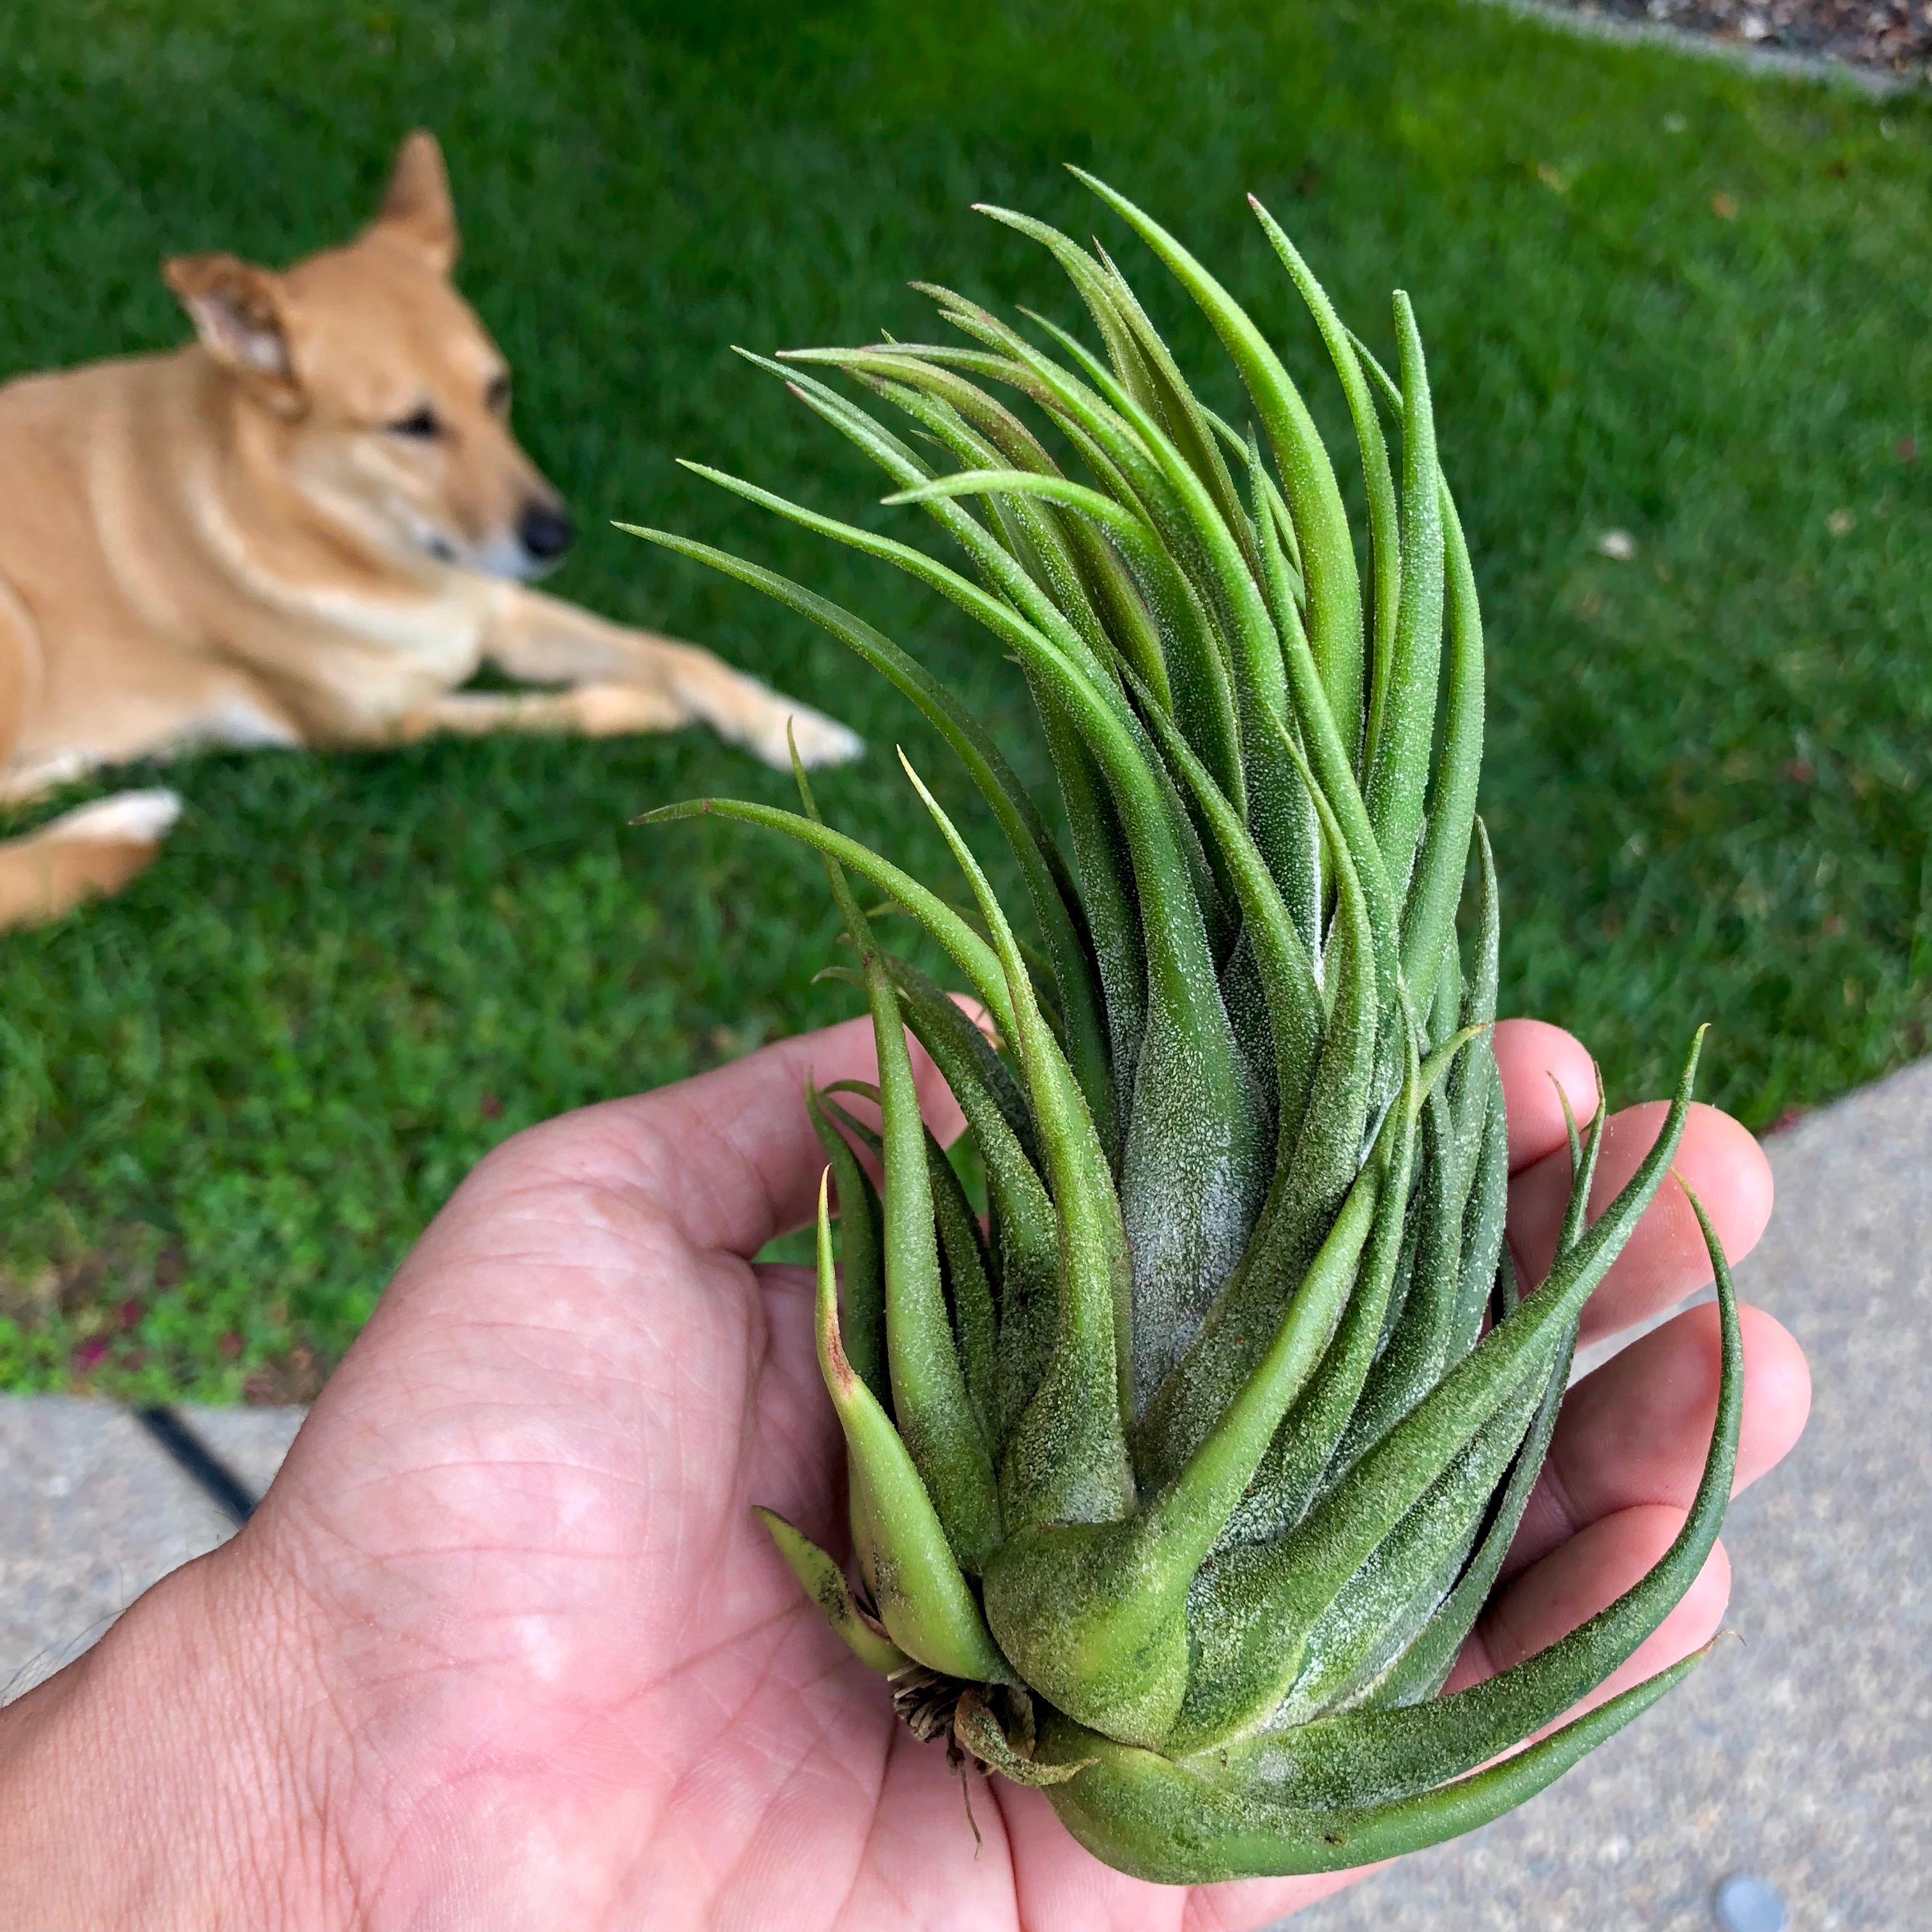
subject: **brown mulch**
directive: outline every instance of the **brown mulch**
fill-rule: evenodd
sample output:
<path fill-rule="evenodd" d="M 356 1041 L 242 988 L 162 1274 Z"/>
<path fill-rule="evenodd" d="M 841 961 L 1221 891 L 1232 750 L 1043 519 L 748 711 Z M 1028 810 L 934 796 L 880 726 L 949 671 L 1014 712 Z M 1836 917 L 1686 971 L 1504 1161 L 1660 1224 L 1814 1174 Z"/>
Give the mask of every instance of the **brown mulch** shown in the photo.
<path fill-rule="evenodd" d="M 1566 0 L 1573 10 L 1657 23 L 1744 46 L 1834 60 L 1906 77 L 1932 78 L 1932 0 Z"/>

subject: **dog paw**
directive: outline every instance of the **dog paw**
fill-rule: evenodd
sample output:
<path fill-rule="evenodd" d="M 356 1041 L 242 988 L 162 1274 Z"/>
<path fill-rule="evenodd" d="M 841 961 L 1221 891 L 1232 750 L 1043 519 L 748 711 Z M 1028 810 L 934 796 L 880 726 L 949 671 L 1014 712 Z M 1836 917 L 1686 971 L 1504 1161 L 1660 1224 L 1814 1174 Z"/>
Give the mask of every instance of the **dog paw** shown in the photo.
<path fill-rule="evenodd" d="M 76 808 L 50 822 L 35 836 L 52 842 L 157 845 L 175 826 L 182 812 L 182 800 L 172 789 L 157 788 L 124 791 Z"/>
<path fill-rule="evenodd" d="M 89 899 L 117 892 L 154 861 L 162 840 L 181 815 L 181 801 L 172 790 L 157 789 L 120 793 L 73 809 L 21 838 L 0 842 L 0 931 L 46 925 L 64 916 Z"/>
<path fill-rule="evenodd" d="M 795 742 L 800 763 L 809 769 L 848 763 L 862 755 L 865 742 L 849 728 L 807 707 L 800 706 L 787 710 L 776 734 L 764 733 L 751 747 L 764 761 L 783 771 L 790 769 L 790 742 Z M 791 735 L 788 742 L 786 731 L 788 724 Z"/>

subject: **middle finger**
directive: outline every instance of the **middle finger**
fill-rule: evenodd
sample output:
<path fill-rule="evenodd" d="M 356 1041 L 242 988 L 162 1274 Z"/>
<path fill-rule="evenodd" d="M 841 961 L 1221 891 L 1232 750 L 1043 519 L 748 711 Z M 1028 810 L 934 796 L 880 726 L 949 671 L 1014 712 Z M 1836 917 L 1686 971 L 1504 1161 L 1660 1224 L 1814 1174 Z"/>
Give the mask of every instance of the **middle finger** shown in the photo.
<path fill-rule="evenodd" d="M 1682 1189 L 1667 1179 L 1584 1310 L 1580 1335 L 1583 1342 L 1614 1333 L 1658 1313 L 1712 1279 L 1708 1256 L 1694 1212 Z M 1704 1204 L 1733 1265 L 1754 1246 L 1770 1216 L 1772 1189 L 1770 1166 L 1755 1138 L 1737 1121 L 1714 1108 L 1694 1102 L 1672 1167 Z M 1525 1287 L 1541 1282 L 1550 1270 L 1570 1189 L 1568 1152 L 1561 1149 L 1513 1176 L 1510 1184 L 1508 1238 Z M 1630 1178 L 1657 1138 L 1669 1109 L 1666 1102 L 1633 1106 L 1610 1118 L 1592 1192 L 1589 1216 L 1594 1222 Z"/>
<path fill-rule="evenodd" d="M 1581 1381 L 1566 1396 L 1547 1456 L 1502 1574 L 1507 1580 L 1590 1526 L 1630 1508 L 1656 1506 L 1687 1512 L 1702 1478 L 1716 1414 L 1721 1364 L 1718 1310 L 1711 1306 L 1690 1310 L 1645 1336 Z M 1796 1442 L 1808 1414 L 1810 1382 L 1803 1353 L 1787 1330 L 1765 1311 L 1748 1305 L 1739 1310 L 1743 1353 L 1743 1401 L 1732 1492 L 1735 1496 L 1775 1465 Z"/>

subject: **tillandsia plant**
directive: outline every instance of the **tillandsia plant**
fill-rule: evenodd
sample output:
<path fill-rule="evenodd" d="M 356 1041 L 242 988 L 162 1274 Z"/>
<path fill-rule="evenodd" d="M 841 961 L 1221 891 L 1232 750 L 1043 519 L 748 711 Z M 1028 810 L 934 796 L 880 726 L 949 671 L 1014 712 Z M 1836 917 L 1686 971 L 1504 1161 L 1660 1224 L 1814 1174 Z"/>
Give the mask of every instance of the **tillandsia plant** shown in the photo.
<path fill-rule="evenodd" d="M 1484 649 L 1471 560 L 1438 458 L 1423 350 L 1407 298 L 1394 296 L 1395 376 L 1346 328 L 1285 233 L 1254 206 L 1341 380 L 1366 486 L 1366 584 L 1336 475 L 1301 395 L 1258 326 L 1166 231 L 1099 182 L 1088 181 L 1200 305 L 1239 371 L 1259 430 L 1231 425 L 1198 400 L 1116 263 L 1023 214 L 982 211 L 1042 244 L 1072 281 L 1102 349 L 1036 316 L 1030 335 L 948 290 L 928 290 L 964 344 L 808 350 L 760 364 L 868 455 L 964 553 L 966 569 L 707 469 L 727 490 L 908 572 L 972 615 L 1022 667 L 1047 738 L 1069 834 L 1064 851 L 987 732 L 916 662 L 864 620 L 781 576 L 675 535 L 639 532 L 764 591 L 838 637 L 914 700 L 960 758 L 1006 839 L 1030 905 L 1027 938 L 935 798 L 906 766 L 970 888 L 970 912 L 821 821 L 800 771 L 801 813 L 710 799 L 650 814 L 718 814 L 787 832 L 823 854 L 877 1034 L 877 1129 L 832 1090 L 807 1094 L 838 1205 L 840 1278 L 821 1191 L 817 1347 L 846 1444 L 857 1582 L 788 1523 L 766 1516 L 778 1548 L 850 1649 L 888 1678 L 906 1720 L 967 1764 L 1042 1787 L 1080 1840 L 1124 1871 L 1175 1882 L 1327 1870 L 1385 1857 L 1472 1828 L 1534 1792 L 1685 1675 L 1692 1658 L 1529 1744 L 1629 1657 L 1686 1590 L 1714 1542 L 1728 1498 L 1739 1412 L 1741 1352 L 1731 1282 L 1706 1220 L 1723 1316 L 1722 1394 L 1702 1484 L 1677 1542 L 1640 1583 L 1550 1648 L 1472 1688 L 1439 1694 L 1498 1573 L 1549 1444 L 1582 1310 L 1667 1174 L 1688 1108 L 1696 1046 L 1656 1145 L 1598 1220 L 1585 1214 L 1604 1109 L 1571 1142 L 1571 1202 L 1551 1274 L 1522 1292 L 1504 1244 L 1508 1138 L 1490 1032 L 1497 994 L 1497 886 L 1474 804 L 1483 731 Z M 919 1114 L 906 1030 L 950 1083 L 985 1169 L 984 1222 Z M 985 1011 L 984 1029 L 884 944 L 857 883 L 913 918 L 941 947 Z M 902 434 L 812 373 L 843 375 L 910 422 Z"/>

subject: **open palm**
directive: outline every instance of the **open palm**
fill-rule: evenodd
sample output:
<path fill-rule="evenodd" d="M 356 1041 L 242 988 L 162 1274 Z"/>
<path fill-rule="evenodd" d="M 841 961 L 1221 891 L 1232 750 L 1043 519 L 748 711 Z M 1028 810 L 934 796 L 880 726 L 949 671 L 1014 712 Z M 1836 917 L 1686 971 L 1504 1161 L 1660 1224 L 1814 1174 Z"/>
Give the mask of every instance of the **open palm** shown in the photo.
<path fill-rule="evenodd" d="M 254 1523 L 206 1567 L 249 1618 L 274 1684 L 286 1846 L 264 1818 L 256 1862 L 288 1861 L 291 1920 L 410 1928 L 1227 1928 L 1259 1924 L 1346 1882 L 1346 1876 L 1176 1890 L 1123 1879 L 1075 1845 L 1037 1793 L 975 1780 L 977 1849 L 956 1774 L 895 1720 L 886 1692 L 826 1630 L 749 1513 L 755 1501 L 840 1548 L 842 1449 L 814 1360 L 806 1274 L 746 1259 L 809 1213 L 820 1160 L 802 1106 L 802 1082 L 870 1073 L 870 1027 L 861 1022 L 781 1045 L 660 1094 L 589 1109 L 518 1137 L 482 1163 L 424 1237 L 316 1408 Z M 1716 1323 L 1700 1309 L 1646 1338 L 1574 1391 L 1503 1588 L 1459 1669 L 1458 1684 L 1544 1646 L 1618 1592 L 1669 1543 L 1695 1486 L 1716 1400 Z M 1553 1028 L 1514 1022 L 1496 1038 L 1511 1110 L 1512 1238 L 1529 1279 L 1547 1262 L 1568 1180 L 1552 1073 L 1575 1099 L 1592 1091 L 1582 1048 Z M 1708 1276 L 1688 1209 L 1663 1197 L 1593 1304 L 1586 1337 L 1642 1319 Z M 1699 1110 L 1677 1165 L 1708 1204 L 1733 1257 L 1754 1243 L 1769 1208 L 1768 1172 L 1754 1141 L 1722 1114 Z M 1807 1388 L 1802 1356 L 1770 1318 L 1748 1311 L 1742 1484 L 1778 1460 L 1802 1426 Z M 1711 1634 L 1727 1592 L 1723 1553 L 1616 1682 L 1648 1673 Z M 1606 1136 L 1599 1189 L 1618 1186 L 1656 1131 L 1655 1108 L 1619 1116 Z M 958 1117 L 922 1060 L 927 1116 L 944 1138 Z"/>

